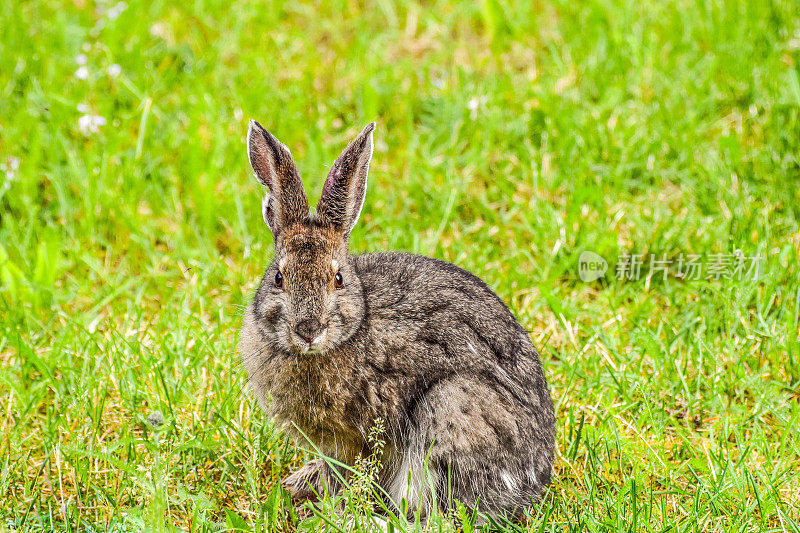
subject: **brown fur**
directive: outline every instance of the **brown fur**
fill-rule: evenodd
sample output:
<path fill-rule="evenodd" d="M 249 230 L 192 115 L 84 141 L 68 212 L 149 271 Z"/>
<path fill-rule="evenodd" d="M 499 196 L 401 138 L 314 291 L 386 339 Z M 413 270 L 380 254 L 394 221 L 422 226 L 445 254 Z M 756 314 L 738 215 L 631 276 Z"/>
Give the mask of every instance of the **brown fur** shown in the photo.
<path fill-rule="evenodd" d="M 515 514 L 536 499 L 549 481 L 554 449 L 554 419 L 552 403 L 537 353 L 527 334 L 501 300 L 477 277 L 449 263 L 396 252 L 351 256 L 346 248 L 349 234 L 361 208 L 372 147 L 372 126 L 368 126 L 333 165 L 315 214 L 297 211 L 297 204 L 277 205 L 277 216 L 269 222 L 276 236 L 276 253 L 245 315 L 239 347 L 256 396 L 271 418 L 297 439 L 308 440 L 325 454 L 351 466 L 358 455 L 370 452 L 367 436 L 378 418 L 384 421 L 387 431 L 380 483 L 396 503 L 405 497 L 411 509 L 449 508 L 454 498 L 489 514 Z M 334 479 L 329 465 L 316 460 L 285 482 L 297 497 L 308 497 L 308 488 L 319 492 Z M 281 171 L 274 165 L 252 160 L 263 155 L 263 146 L 249 149 L 255 173 Z M 258 176 L 262 183 L 291 183 L 303 187 L 298 177 Z M 250 144 L 269 138 L 251 127 Z M 279 197 L 300 198 L 284 188 Z M 267 149 L 282 149 L 278 142 L 264 144 Z M 345 282 L 340 288 L 335 282 L 337 271 Z M 275 282 L 278 271 L 282 277 L 280 288 Z"/>

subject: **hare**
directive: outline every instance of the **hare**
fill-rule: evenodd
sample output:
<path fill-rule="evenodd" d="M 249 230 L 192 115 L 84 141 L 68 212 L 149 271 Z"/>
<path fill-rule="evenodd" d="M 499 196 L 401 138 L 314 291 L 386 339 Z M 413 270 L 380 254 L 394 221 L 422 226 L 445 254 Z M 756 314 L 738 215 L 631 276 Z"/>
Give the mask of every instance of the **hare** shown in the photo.
<path fill-rule="evenodd" d="M 245 313 L 240 338 L 240 352 L 256 397 L 267 414 L 293 438 L 309 441 L 325 455 L 350 466 L 358 456 L 371 453 L 369 433 L 379 419 L 386 427 L 378 483 L 398 508 L 405 499 L 407 512 L 428 515 L 435 506 L 446 513 L 456 500 L 487 515 L 514 517 L 538 499 L 550 480 L 554 450 L 554 409 L 539 357 L 527 333 L 497 295 L 478 277 L 449 263 L 427 257 L 395 252 L 350 255 L 347 241 L 364 205 L 375 123 L 369 124 L 344 150 L 329 171 L 315 213 L 311 213 L 300 176 L 288 149 L 258 123 L 250 120 L 247 141 L 249 161 L 258 181 L 269 189 L 262 203 L 263 218 L 274 236 L 275 255 Z M 308 498 L 336 489 L 340 476 L 323 459 L 313 460 L 282 482 L 295 498 Z"/>

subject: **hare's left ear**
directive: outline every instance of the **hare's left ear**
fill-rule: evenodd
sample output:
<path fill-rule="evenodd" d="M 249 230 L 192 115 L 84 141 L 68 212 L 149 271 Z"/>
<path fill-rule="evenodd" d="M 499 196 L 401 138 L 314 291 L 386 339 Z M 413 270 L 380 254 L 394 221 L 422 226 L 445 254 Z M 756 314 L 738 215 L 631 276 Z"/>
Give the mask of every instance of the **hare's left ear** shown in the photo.
<path fill-rule="evenodd" d="M 373 150 L 372 132 L 375 126 L 374 122 L 367 125 L 361 132 L 344 150 L 334 163 L 324 184 L 322 194 L 317 206 L 317 213 L 323 221 L 341 231 L 346 240 L 357 221 L 364 203 L 369 166 Z"/>

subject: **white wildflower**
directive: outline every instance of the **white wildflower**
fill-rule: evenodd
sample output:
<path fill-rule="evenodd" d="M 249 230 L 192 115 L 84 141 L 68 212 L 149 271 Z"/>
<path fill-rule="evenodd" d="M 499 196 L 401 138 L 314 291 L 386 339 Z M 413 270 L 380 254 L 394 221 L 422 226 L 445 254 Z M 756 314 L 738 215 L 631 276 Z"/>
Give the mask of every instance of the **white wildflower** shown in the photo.
<path fill-rule="evenodd" d="M 86 65 L 88 60 L 87 56 L 84 54 L 78 54 L 80 55 L 76 56 L 75 60 L 78 65 Z"/>
<path fill-rule="evenodd" d="M 20 158 L 13 156 L 9 156 L 6 161 L 0 161 L 0 172 L 3 172 L 8 182 L 13 181 L 15 178 L 20 165 Z"/>
<path fill-rule="evenodd" d="M 166 41 L 170 41 L 171 30 L 168 25 L 163 22 L 159 21 L 150 26 L 150 34 L 153 36 L 158 37 Z"/>
<path fill-rule="evenodd" d="M 477 118 L 478 110 L 485 105 L 488 100 L 487 96 L 481 96 L 479 97 L 475 96 L 470 99 L 467 104 L 467 107 L 470 111 L 470 116 L 473 120 Z"/>
<path fill-rule="evenodd" d="M 77 110 L 81 113 L 85 114 L 88 113 L 89 109 L 88 105 L 84 103 L 79 103 L 77 106 Z"/>
<path fill-rule="evenodd" d="M 109 66 L 107 71 L 110 77 L 114 78 L 118 77 L 121 73 L 122 69 L 120 65 L 115 63 Z"/>
<path fill-rule="evenodd" d="M 88 79 L 89 75 L 89 73 L 88 68 L 84 65 L 85 66 L 81 66 L 75 71 L 74 75 L 76 79 L 84 80 Z"/>
<path fill-rule="evenodd" d="M 84 114 L 79 118 L 78 125 L 81 132 L 85 135 L 92 133 L 98 133 L 100 127 L 105 125 L 107 121 L 104 117 L 98 115 Z"/>

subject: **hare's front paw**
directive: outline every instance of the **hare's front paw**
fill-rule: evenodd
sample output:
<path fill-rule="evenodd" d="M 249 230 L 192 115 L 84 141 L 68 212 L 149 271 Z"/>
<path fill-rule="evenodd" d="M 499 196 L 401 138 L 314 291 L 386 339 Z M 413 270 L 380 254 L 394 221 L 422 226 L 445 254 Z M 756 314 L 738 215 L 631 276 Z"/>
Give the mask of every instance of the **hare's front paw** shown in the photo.
<path fill-rule="evenodd" d="M 291 495 L 294 501 L 317 500 L 327 491 L 333 492 L 332 482 L 333 478 L 330 468 L 323 459 L 318 458 L 309 462 L 299 469 L 282 480 L 282 485 Z"/>

